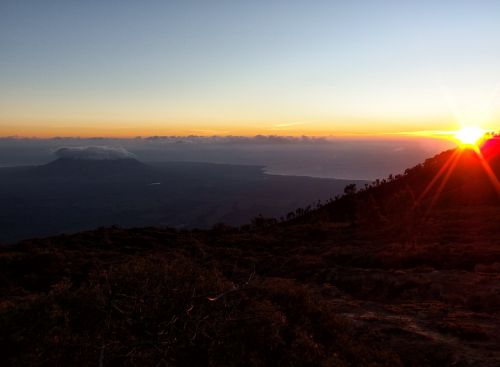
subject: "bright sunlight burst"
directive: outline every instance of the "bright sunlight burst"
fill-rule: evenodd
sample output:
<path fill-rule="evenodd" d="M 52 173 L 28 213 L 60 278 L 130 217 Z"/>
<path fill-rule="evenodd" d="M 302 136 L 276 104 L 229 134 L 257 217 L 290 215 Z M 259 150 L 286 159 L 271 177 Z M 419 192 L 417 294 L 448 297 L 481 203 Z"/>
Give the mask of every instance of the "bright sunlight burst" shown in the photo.
<path fill-rule="evenodd" d="M 477 126 L 473 126 L 469 127 L 465 127 L 459 130 L 455 133 L 454 138 L 459 142 L 461 146 L 475 146 L 479 145 L 486 132 L 485 130 Z"/>

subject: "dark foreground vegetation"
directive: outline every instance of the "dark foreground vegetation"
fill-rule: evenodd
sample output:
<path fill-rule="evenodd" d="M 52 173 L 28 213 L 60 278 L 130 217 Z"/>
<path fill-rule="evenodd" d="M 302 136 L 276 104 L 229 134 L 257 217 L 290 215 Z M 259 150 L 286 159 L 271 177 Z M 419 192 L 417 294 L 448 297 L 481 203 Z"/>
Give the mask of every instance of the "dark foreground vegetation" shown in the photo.
<path fill-rule="evenodd" d="M 0 250 L 0 359 L 5 366 L 135 365 L 140 366 L 259 366 L 500 366 L 500 200 L 492 176 L 485 173 L 484 165 L 475 153 L 448 151 L 404 173 L 359 191 L 353 186 L 347 187 L 345 195 L 315 210 L 300 211 L 282 222 L 261 217 L 241 229 L 220 225 L 211 230 L 137 229 L 106 228 L 78 234 L 31 240 Z M 498 146 L 484 151 L 486 162 L 499 177 Z"/>

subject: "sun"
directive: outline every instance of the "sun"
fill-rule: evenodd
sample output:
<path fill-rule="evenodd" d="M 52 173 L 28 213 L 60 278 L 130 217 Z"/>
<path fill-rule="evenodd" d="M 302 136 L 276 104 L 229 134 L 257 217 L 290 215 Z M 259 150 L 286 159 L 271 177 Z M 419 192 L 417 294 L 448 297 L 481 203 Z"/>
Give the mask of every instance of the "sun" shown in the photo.
<path fill-rule="evenodd" d="M 460 146 L 467 147 L 467 146 L 471 147 L 475 147 L 479 145 L 484 137 L 486 132 L 485 130 L 477 126 L 471 126 L 469 127 L 465 127 L 455 132 L 454 138 L 459 142 Z"/>

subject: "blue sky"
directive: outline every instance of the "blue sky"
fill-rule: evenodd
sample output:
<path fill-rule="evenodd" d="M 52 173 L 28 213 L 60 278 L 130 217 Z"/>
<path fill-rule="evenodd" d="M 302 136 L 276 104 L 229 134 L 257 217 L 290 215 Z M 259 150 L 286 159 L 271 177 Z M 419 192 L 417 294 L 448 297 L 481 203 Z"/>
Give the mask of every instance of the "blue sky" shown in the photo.
<path fill-rule="evenodd" d="M 250 134 L 257 133 L 316 134 L 396 132 L 454 128 L 461 123 L 479 123 L 488 128 L 495 128 L 498 114 L 498 99 L 493 93 L 500 79 L 498 64 L 500 56 L 500 1 L 129 1 L 4 1 L 0 2 L 0 135 L 11 134 L 29 135 L 82 134 L 126 135 L 165 133 Z"/>

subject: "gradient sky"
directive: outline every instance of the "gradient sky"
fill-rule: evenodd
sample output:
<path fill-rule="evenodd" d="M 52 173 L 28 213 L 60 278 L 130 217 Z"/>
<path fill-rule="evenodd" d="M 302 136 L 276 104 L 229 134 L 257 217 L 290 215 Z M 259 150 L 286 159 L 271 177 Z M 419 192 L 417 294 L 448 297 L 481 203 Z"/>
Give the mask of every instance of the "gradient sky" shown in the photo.
<path fill-rule="evenodd" d="M 373 134 L 456 129 L 461 124 L 479 124 L 488 129 L 498 129 L 499 103 L 495 90 L 500 82 L 500 1 L 243 1 L 35 0 L 1 0 L 0 5 L 0 135 L 44 136 L 65 135 L 81 136 L 96 135 L 121 136 L 181 134 L 306 134 L 310 135 Z"/>

